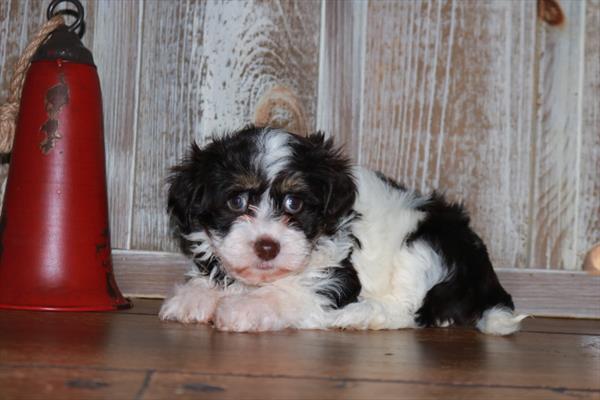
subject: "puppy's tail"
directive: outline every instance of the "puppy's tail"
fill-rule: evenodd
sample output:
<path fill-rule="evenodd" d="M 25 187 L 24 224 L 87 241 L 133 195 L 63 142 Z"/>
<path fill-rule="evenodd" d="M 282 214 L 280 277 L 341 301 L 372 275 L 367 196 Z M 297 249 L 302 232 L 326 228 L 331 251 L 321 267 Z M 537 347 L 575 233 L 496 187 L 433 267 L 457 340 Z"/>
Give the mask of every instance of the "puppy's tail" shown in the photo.
<path fill-rule="evenodd" d="M 505 306 L 498 305 L 498 306 L 493 307 L 486 310 L 476 324 L 477 329 L 484 333 L 494 335 L 509 335 L 519 330 L 521 321 L 530 315 L 522 314 L 516 315 L 511 309 Z"/>

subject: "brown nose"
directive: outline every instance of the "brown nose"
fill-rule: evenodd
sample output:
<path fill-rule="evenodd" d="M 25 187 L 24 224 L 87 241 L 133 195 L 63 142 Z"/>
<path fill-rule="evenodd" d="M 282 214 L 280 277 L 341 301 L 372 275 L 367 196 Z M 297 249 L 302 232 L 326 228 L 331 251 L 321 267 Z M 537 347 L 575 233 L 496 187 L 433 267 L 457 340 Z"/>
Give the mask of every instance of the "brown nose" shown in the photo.
<path fill-rule="evenodd" d="M 280 250 L 280 246 L 278 242 L 270 238 L 266 237 L 262 237 L 257 240 L 254 244 L 254 250 L 258 257 L 259 257 L 263 260 L 268 261 L 274 259 L 278 254 Z"/>

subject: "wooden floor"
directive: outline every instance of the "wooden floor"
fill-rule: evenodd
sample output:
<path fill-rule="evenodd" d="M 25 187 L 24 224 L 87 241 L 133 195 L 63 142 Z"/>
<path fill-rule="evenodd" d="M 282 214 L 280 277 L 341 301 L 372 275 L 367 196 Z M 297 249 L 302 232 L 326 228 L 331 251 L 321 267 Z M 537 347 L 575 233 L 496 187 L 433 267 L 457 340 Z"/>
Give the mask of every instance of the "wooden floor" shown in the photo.
<path fill-rule="evenodd" d="M 137 299 L 132 310 L 115 313 L 67 313 L 0 311 L 0 398 L 121 399 L 249 398 L 258 399 L 388 399 L 411 398 L 440 399 L 565 399 L 600 398 L 600 320 L 529 319 L 525 322 L 523 331 L 511 337 L 489 337 L 467 329 L 436 329 L 369 332 L 332 331 L 292 331 L 258 334 L 221 333 L 204 326 L 162 322 L 156 317 L 159 301 Z"/>

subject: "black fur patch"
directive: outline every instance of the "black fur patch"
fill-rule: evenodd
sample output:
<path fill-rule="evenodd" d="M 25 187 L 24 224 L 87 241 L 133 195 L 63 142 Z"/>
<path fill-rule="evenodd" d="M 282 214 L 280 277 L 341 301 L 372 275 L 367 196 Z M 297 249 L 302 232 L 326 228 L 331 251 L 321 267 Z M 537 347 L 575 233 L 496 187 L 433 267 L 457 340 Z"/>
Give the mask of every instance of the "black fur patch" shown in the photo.
<path fill-rule="evenodd" d="M 334 304 L 333 309 L 339 309 L 351 303 L 356 302 L 360 293 L 362 287 L 357 273 L 351 261 L 352 251 L 350 254 L 340 263 L 340 267 L 334 267 L 330 268 L 332 281 L 336 282 L 336 285 L 326 289 L 318 291 L 317 293 L 331 299 Z"/>
<path fill-rule="evenodd" d="M 196 255 L 193 259 L 194 264 L 196 268 L 200 275 L 207 276 L 212 276 L 212 281 L 218 285 L 225 286 L 233 283 L 235 280 L 229 276 L 224 270 L 221 265 L 220 261 L 215 257 L 211 257 L 207 260 L 200 260 L 203 254 L 201 253 Z"/>
<path fill-rule="evenodd" d="M 441 322 L 452 320 L 457 325 L 471 325 L 477 321 L 485 310 L 498 305 L 514 309 L 511 297 L 501 286 L 493 269 L 486 247 L 480 238 L 469 226 L 470 219 L 461 205 L 447 203 L 441 194 L 433 193 L 426 204 L 418 209 L 427 214 L 407 240 L 407 246 L 418 240 L 424 240 L 442 257 L 449 270 L 447 278 L 429 290 L 421 307 L 417 312 L 416 322 L 422 326 L 434 326 Z"/>
<path fill-rule="evenodd" d="M 239 215 L 225 206 L 230 197 L 242 191 L 249 191 L 252 203 L 266 188 L 266 178 L 262 171 L 256 169 L 252 162 L 254 156 L 257 152 L 256 138 L 260 133 L 259 129 L 249 127 L 232 135 L 216 139 L 202 149 L 196 144 L 192 144 L 190 151 L 180 164 L 172 168 L 172 174 L 169 179 L 168 209 L 178 233 L 186 234 L 203 229 L 208 229 L 225 235 Z M 249 175 L 263 181 L 262 185 L 241 188 L 244 184 L 244 175 Z"/>
<path fill-rule="evenodd" d="M 317 133 L 309 136 L 305 139 L 301 138 L 291 144 L 293 153 L 289 168 L 292 171 L 300 173 L 304 178 L 310 190 L 314 215 L 320 221 L 315 226 L 316 230 L 307 233 L 307 237 L 312 238 L 320 234 L 331 235 L 335 233 L 342 218 L 350 214 L 356 197 L 357 189 L 351 173 L 349 160 L 341 154 L 340 150 L 334 146 L 331 139 L 325 139 L 323 133 Z"/>

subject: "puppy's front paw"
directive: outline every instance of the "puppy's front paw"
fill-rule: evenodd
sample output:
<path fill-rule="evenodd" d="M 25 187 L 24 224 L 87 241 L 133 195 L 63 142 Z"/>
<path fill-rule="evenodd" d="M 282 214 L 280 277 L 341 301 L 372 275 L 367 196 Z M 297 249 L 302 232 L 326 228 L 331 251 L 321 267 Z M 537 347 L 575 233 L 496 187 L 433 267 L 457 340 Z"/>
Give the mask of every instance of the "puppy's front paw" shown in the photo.
<path fill-rule="evenodd" d="M 159 313 L 160 319 L 177 321 L 185 323 L 195 323 L 193 322 L 207 323 L 211 321 L 213 317 L 219 297 L 218 293 L 208 288 L 188 283 L 188 284 L 178 288 L 175 295 L 164 302 Z"/>
<path fill-rule="evenodd" d="M 271 299 L 260 296 L 252 296 L 237 295 L 222 298 L 218 304 L 215 314 L 214 323 L 216 328 L 223 331 L 244 332 L 251 332 L 280 330 L 289 326 L 280 314 L 279 307 L 275 299 Z"/>

